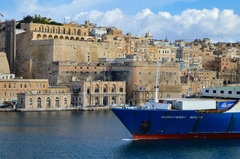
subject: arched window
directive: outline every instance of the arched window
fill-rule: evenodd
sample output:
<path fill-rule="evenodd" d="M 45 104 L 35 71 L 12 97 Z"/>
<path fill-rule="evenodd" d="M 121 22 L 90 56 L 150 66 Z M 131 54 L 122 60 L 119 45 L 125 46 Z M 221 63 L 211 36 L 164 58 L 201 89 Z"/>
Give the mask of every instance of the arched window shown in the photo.
<path fill-rule="evenodd" d="M 90 88 L 87 88 L 87 94 L 90 94 Z"/>
<path fill-rule="evenodd" d="M 48 25 L 45 29 L 45 32 L 49 32 L 49 28 Z"/>
<path fill-rule="evenodd" d="M 47 97 L 46 102 L 46 107 L 50 107 L 51 103 L 51 101 L 49 97 Z"/>
<path fill-rule="evenodd" d="M 37 108 L 41 108 L 41 98 L 39 96 L 37 99 Z"/>
<path fill-rule="evenodd" d="M 78 29 L 77 34 L 80 35 L 81 35 L 81 33 L 80 29 Z"/>
<path fill-rule="evenodd" d="M 67 103 L 67 98 L 65 96 L 64 101 L 65 106 Z"/>
<path fill-rule="evenodd" d="M 104 93 L 108 92 L 108 86 L 105 84 L 103 88 L 103 92 L 106 92 Z"/>
<path fill-rule="evenodd" d="M 116 92 L 116 85 L 113 85 L 112 88 L 112 92 Z"/>
<path fill-rule="evenodd" d="M 72 29 L 68 28 L 68 34 L 71 34 L 71 30 Z"/>
<path fill-rule="evenodd" d="M 60 34 L 60 27 L 57 28 L 57 33 Z"/>
<path fill-rule="evenodd" d="M 32 104 L 32 98 L 30 98 L 29 101 L 29 106 L 32 106 L 33 102 Z"/>
<path fill-rule="evenodd" d="M 55 102 L 55 106 L 57 107 L 61 106 L 59 104 L 59 97 L 56 97 Z"/>
<path fill-rule="evenodd" d="M 95 93 L 98 93 L 99 91 L 99 85 L 95 85 Z"/>
<path fill-rule="evenodd" d="M 38 41 L 40 38 L 41 40 L 41 35 L 39 33 L 37 36 Z"/>
<path fill-rule="evenodd" d="M 43 37 L 43 39 L 47 39 L 47 35 L 44 34 Z"/>

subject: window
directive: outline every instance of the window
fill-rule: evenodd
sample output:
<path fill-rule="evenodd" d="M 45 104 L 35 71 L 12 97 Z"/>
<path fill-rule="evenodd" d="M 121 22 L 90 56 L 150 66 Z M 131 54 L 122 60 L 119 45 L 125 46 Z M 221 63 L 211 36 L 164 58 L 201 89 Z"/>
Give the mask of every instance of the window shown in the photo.
<path fill-rule="evenodd" d="M 116 87 L 117 86 L 113 85 L 112 90 L 112 92 L 115 92 L 116 91 Z"/>
<path fill-rule="evenodd" d="M 49 97 L 47 97 L 46 102 L 46 107 L 50 107 L 51 103 L 51 101 Z"/>
<path fill-rule="evenodd" d="M 120 88 L 120 92 L 123 92 L 123 88 Z"/>
<path fill-rule="evenodd" d="M 240 95 L 240 91 L 237 91 L 236 94 L 239 95 Z"/>
<path fill-rule="evenodd" d="M 61 106 L 59 104 L 59 97 L 56 97 L 55 102 L 55 106 L 57 107 Z"/>
<path fill-rule="evenodd" d="M 232 94 L 232 91 L 228 91 L 228 94 Z"/>
<path fill-rule="evenodd" d="M 32 98 L 30 98 L 29 101 L 29 105 L 32 106 Z"/>
<path fill-rule="evenodd" d="M 9 88 L 11 88 L 11 83 L 9 83 Z"/>
<path fill-rule="evenodd" d="M 96 85 L 95 88 L 95 93 L 98 93 L 99 91 L 99 85 Z"/>
<path fill-rule="evenodd" d="M 65 106 L 67 103 L 67 98 L 65 96 L 64 101 Z"/>
<path fill-rule="evenodd" d="M 37 108 L 41 108 L 41 98 L 39 96 L 37 99 Z"/>
<path fill-rule="evenodd" d="M 4 88 L 6 88 L 6 84 L 4 84 Z"/>
<path fill-rule="evenodd" d="M 216 93 L 216 90 L 213 90 L 213 93 Z"/>
<path fill-rule="evenodd" d="M 31 84 L 29 84 L 29 88 L 31 88 Z"/>
<path fill-rule="evenodd" d="M 209 90 L 206 90 L 206 93 L 209 93 Z"/>
<path fill-rule="evenodd" d="M 87 88 L 87 94 L 90 94 L 90 88 Z"/>
<path fill-rule="evenodd" d="M 222 94 L 224 94 L 224 91 L 222 90 L 219 92 Z"/>
<path fill-rule="evenodd" d="M 107 92 L 107 85 L 104 85 L 104 90 L 102 91 Z"/>

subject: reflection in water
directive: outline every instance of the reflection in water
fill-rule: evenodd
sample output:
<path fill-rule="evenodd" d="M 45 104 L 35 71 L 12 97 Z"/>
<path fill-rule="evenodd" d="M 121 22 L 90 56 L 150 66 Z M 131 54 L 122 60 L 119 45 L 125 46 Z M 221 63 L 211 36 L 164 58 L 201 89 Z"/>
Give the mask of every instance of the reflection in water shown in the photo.
<path fill-rule="evenodd" d="M 240 146 L 240 139 L 213 139 L 159 140 L 132 140 L 130 134 L 120 121 L 110 111 L 88 112 L 75 112 L 68 111 L 64 112 L 32 112 L 10 113 L 0 113 L 0 158 L 74 158 L 192 158 L 237 158 L 240 154 L 239 148 Z"/>
<path fill-rule="evenodd" d="M 119 147 L 116 158 L 134 158 L 134 156 L 138 158 L 152 158 L 156 157 L 167 158 L 182 158 L 187 159 L 187 158 L 191 159 L 206 158 L 216 159 L 223 158 L 239 158 L 240 153 L 239 149 L 240 145 L 240 139 L 167 139 L 165 140 L 129 140 L 127 144 Z"/>

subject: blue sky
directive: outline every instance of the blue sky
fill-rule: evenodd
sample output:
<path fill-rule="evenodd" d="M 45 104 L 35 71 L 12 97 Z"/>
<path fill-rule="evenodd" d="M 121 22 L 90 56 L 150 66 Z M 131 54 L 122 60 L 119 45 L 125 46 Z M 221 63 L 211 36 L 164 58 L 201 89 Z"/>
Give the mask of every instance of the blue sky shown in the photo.
<path fill-rule="evenodd" d="M 68 21 L 74 20 L 79 23 L 83 23 L 87 19 L 99 25 L 114 26 L 118 27 L 126 33 L 129 32 L 136 35 L 138 31 L 142 35 L 149 30 L 157 39 L 162 39 L 166 36 L 168 36 L 170 40 L 181 39 L 191 39 L 208 37 L 216 41 L 239 41 L 240 32 L 235 32 L 232 30 L 237 30 L 240 23 L 240 11 L 238 8 L 240 5 L 240 1 L 236 0 L 155 0 L 1 0 L 0 7 L 0 13 L 4 14 L 4 18 L 1 17 L 2 22 L 6 19 L 16 19 L 18 20 L 27 15 L 42 14 L 40 15 L 50 17 L 62 23 L 64 18 Z"/>

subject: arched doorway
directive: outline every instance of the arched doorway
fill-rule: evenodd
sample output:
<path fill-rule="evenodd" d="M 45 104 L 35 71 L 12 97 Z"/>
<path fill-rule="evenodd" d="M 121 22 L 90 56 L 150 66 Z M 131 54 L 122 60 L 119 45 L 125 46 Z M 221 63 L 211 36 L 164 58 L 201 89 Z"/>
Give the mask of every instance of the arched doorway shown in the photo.
<path fill-rule="evenodd" d="M 59 101 L 59 97 L 56 97 L 55 101 L 55 105 L 56 107 L 60 107 Z"/>
<path fill-rule="evenodd" d="M 37 108 L 41 108 L 41 98 L 39 96 L 37 99 Z"/>
<path fill-rule="evenodd" d="M 107 106 L 108 104 L 108 97 L 105 96 L 103 99 L 103 105 Z"/>
<path fill-rule="evenodd" d="M 47 97 L 46 102 L 46 107 L 48 107 L 49 108 L 51 104 L 51 101 L 49 97 Z"/>

